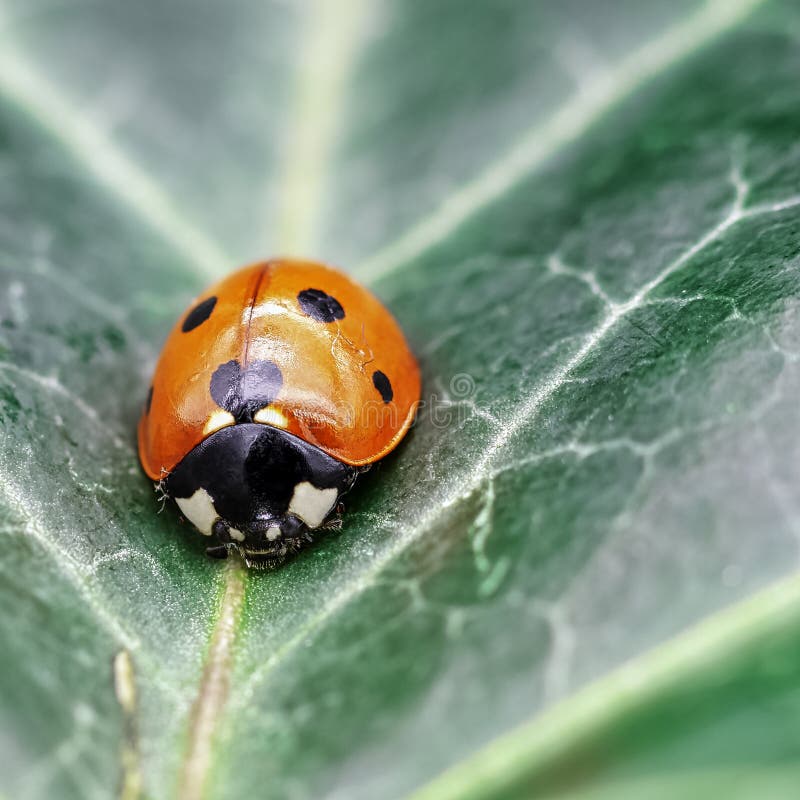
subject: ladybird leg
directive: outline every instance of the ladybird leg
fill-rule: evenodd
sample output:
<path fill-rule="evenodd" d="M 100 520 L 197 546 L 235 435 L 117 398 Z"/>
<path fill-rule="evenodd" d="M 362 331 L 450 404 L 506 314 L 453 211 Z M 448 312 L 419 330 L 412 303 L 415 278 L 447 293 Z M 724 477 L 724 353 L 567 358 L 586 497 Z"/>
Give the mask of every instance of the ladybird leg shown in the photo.
<path fill-rule="evenodd" d="M 212 526 L 212 532 L 223 545 L 226 545 L 232 542 L 230 534 L 230 529 L 227 523 L 220 519 L 217 519 Z"/>
<path fill-rule="evenodd" d="M 162 477 L 159 481 L 154 483 L 154 490 L 156 494 L 156 498 L 159 505 L 158 513 L 161 514 L 165 509 L 168 499 L 169 501 L 170 496 L 166 488 L 166 483 L 165 478 Z"/>
<path fill-rule="evenodd" d="M 320 526 L 319 530 L 330 531 L 340 531 L 343 526 L 343 522 L 341 514 L 343 510 L 343 504 L 340 503 L 337 507 L 333 515 Z M 341 511 L 339 507 L 339 506 L 341 506 Z"/>
<path fill-rule="evenodd" d="M 212 558 L 221 559 L 226 559 L 228 556 L 228 548 L 224 545 L 219 545 L 206 548 L 206 554 Z"/>

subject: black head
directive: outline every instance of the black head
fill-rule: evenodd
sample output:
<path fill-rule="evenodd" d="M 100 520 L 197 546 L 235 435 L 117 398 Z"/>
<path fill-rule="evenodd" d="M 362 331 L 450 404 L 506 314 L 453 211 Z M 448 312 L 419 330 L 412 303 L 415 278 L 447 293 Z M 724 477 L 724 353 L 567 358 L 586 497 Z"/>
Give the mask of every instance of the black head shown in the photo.
<path fill-rule="evenodd" d="M 340 462 L 292 434 L 263 424 L 245 423 L 220 429 L 192 450 L 166 479 L 164 489 L 177 503 L 184 515 L 203 533 L 216 538 L 216 545 L 208 549 L 211 555 L 227 555 L 228 548 L 236 548 L 250 566 L 276 564 L 311 541 L 312 531 L 330 524 L 342 494 L 352 486 L 359 470 Z"/>

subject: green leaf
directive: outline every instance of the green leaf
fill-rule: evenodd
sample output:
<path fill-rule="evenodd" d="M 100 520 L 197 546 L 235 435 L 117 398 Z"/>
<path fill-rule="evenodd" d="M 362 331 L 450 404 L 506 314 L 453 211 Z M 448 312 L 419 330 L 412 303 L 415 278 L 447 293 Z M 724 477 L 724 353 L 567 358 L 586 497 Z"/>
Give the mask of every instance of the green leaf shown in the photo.
<path fill-rule="evenodd" d="M 7 0 L 0 10 L 0 524 L 4 547 L 0 568 L 0 791 L 10 798 L 395 798 L 788 797 L 797 783 L 800 498 L 795 466 L 800 459 L 800 217 L 797 76 L 800 65 L 800 10 L 789 0 L 491 2 L 369 0 L 89 3 Z M 253 574 L 205 559 L 201 540 L 165 510 L 137 466 L 134 428 L 159 345 L 177 314 L 212 276 L 279 251 L 336 262 L 373 286 L 400 319 L 424 367 L 425 406 L 406 443 L 363 479 L 349 503 L 345 528 L 276 573 Z"/>

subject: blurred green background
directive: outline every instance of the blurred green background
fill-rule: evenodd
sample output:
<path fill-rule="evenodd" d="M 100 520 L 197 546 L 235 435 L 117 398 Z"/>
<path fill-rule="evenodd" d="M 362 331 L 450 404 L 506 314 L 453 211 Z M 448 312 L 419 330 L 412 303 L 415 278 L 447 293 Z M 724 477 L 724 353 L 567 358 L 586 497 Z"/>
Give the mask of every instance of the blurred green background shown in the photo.
<path fill-rule="evenodd" d="M 331 800 L 570 798 L 795 798 L 800 780 L 800 492 L 797 477 L 800 454 L 800 6 L 791 0 L 307 0 L 138 0 L 1 0 L 0 19 L 0 795 L 9 800 L 320 798 Z M 240 264 L 278 254 L 302 255 L 338 265 L 373 288 L 398 317 L 421 361 L 426 405 L 404 446 L 368 475 L 349 501 L 345 527 L 278 572 L 251 575 L 205 558 L 200 538 L 159 505 L 136 460 L 134 428 L 160 344 L 176 316 L 205 284 Z"/>

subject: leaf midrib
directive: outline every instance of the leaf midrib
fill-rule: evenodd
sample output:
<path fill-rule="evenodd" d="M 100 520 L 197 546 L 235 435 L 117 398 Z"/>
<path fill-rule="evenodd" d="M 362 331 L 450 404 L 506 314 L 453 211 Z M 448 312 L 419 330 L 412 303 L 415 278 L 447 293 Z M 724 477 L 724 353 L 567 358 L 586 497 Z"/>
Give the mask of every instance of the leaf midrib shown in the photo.
<path fill-rule="evenodd" d="M 276 232 L 279 247 L 286 252 L 311 251 L 328 173 L 326 162 L 331 158 L 344 98 L 348 70 L 354 65 L 360 38 L 365 32 L 364 17 L 369 7 L 364 0 L 315 0 L 307 9 L 301 51 L 314 66 L 320 56 L 329 61 L 312 70 L 303 69 L 303 59 L 296 83 L 297 102 L 287 132 L 289 157 L 280 184 L 283 188 Z M 232 559 L 226 568 L 223 594 L 218 615 L 213 624 L 209 654 L 190 719 L 188 743 L 182 765 L 179 792 L 180 800 L 194 800 L 205 797 L 219 722 L 227 706 L 234 651 L 250 575 L 244 565 Z M 322 81 L 324 98 L 319 97 L 320 91 L 313 84 Z"/>
<path fill-rule="evenodd" d="M 237 635 L 247 584 L 247 570 L 239 560 L 232 557 L 226 563 L 222 594 L 207 657 L 196 700 L 190 717 L 188 741 L 182 765 L 178 794 L 179 800 L 196 800 L 204 795 L 206 781 L 212 746 L 218 719 L 227 701 L 228 697 L 234 643 Z"/>

